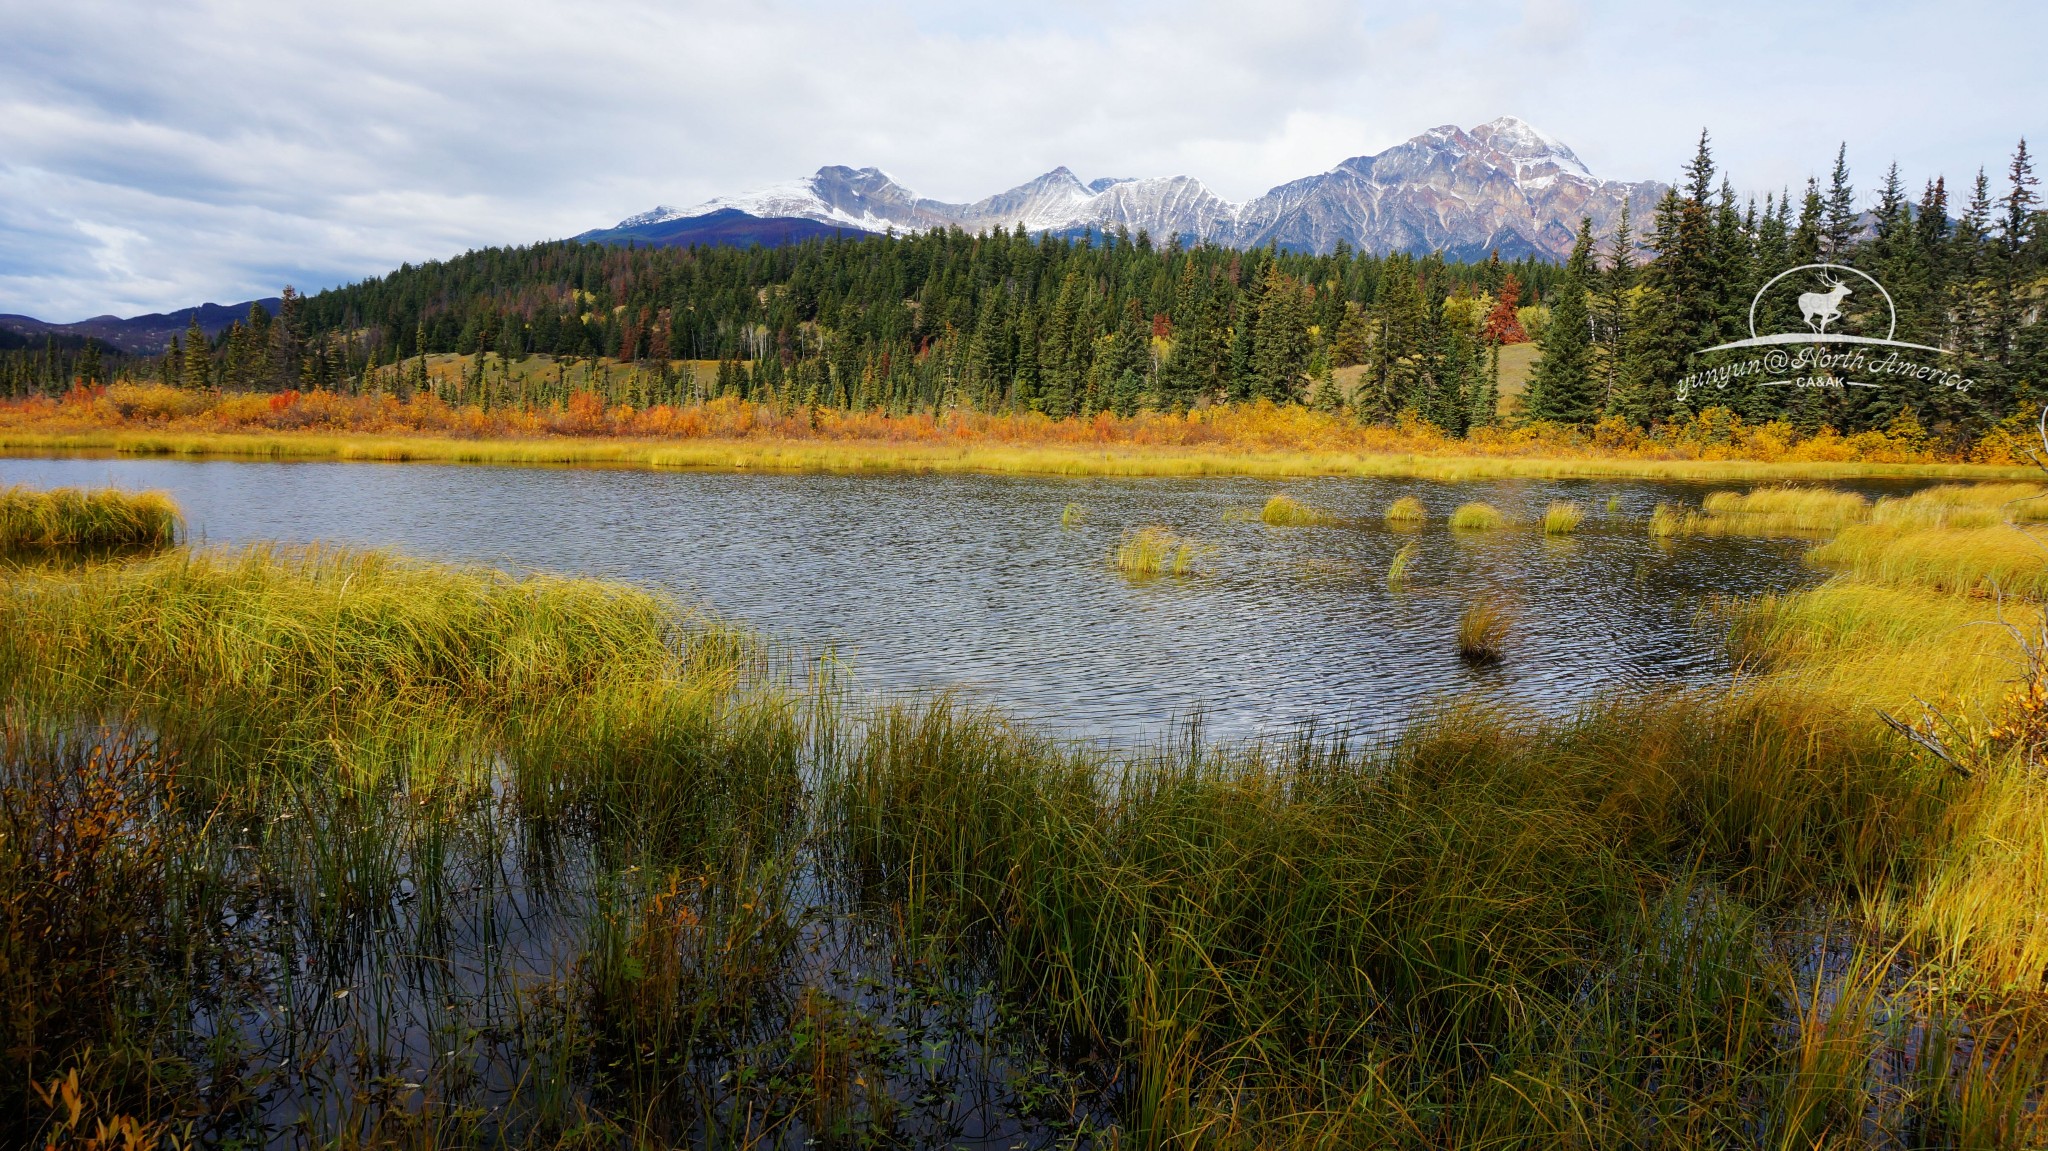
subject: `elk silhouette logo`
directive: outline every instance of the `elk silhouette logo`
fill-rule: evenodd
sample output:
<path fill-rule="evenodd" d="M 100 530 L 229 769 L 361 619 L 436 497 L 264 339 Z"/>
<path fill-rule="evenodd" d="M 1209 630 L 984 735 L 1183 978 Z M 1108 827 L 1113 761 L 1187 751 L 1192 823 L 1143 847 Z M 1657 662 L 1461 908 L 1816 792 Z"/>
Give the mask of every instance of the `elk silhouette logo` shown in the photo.
<path fill-rule="evenodd" d="M 1753 388 L 1879 388 L 1888 383 L 1923 382 L 1963 392 L 1973 384 L 1959 363 L 1944 364 L 1913 358 L 1909 352 L 1954 357 L 1948 349 L 1898 339 L 1898 311 L 1887 289 L 1868 272 L 1843 264 L 1817 263 L 1788 268 L 1767 279 L 1754 295 L 1748 312 L 1748 336 L 1697 350 L 1700 356 L 1748 350 L 1750 358 L 1704 361 L 1676 382 L 1675 393 L 1682 402 L 1703 390 L 1719 393 L 1736 384 Z M 1785 330 L 1759 331 L 1760 318 L 1768 325 L 1774 317 Z M 1817 279 L 1824 291 L 1799 291 L 1799 285 L 1811 285 Z M 1796 327 L 1790 323 L 1792 303 L 1804 323 Z M 1853 298 L 1854 314 L 1844 314 Z"/>
<path fill-rule="evenodd" d="M 1825 334 L 1829 324 L 1841 318 L 1840 305 L 1845 298 L 1854 293 L 1841 280 L 1823 275 L 1822 279 L 1829 289 L 1824 292 L 1808 292 L 1800 294 L 1797 302 L 1805 323 L 1818 334 Z"/>

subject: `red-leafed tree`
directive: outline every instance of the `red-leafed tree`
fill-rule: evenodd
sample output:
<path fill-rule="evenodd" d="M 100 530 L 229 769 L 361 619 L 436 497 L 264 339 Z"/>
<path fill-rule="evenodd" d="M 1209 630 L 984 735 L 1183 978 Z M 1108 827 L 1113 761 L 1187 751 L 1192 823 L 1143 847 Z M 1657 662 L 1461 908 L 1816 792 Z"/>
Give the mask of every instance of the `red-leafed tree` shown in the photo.
<path fill-rule="evenodd" d="M 1521 288 L 1517 279 L 1511 271 L 1505 277 L 1502 283 L 1498 300 L 1485 319 L 1482 338 L 1489 343 L 1506 345 L 1528 342 L 1530 338 L 1520 323 L 1517 313 Z"/>

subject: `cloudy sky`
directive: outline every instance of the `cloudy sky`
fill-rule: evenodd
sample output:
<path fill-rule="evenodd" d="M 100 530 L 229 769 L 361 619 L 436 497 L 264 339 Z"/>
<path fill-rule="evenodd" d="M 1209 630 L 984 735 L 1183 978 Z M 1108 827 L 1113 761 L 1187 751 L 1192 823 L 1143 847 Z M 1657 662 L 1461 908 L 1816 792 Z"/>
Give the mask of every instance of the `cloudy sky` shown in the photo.
<path fill-rule="evenodd" d="M 807 173 L 824 164 L 877 165 L 923 195 L 970 201 L 1064 163 L 1084 177 L 1189 173 L 1236 200 L 1434 127 L 1516 114 L 1563 139 L 1601 176 L 1672 179 L 1704 126 L 1739 187 L 1761 191 L 1804 181 L 1845 141 L 1860 188 L 1895 160 L 1911 181 L 2002 168 L 2017 138 L 2048 136 L 2047 4 L 1961 0 L 1919 4 L 1728 0 L 1711 5 L 1554 0 L 1501 3 L 1262 2 L 909 3 L 355 0 L 345 4 L 160 0 L 0 0 L 0 310 L 62 321 L 272 295 L 285 283 L 312 290 L 473 247 L 567 236 L 663 202 L 682 205 Z"/>

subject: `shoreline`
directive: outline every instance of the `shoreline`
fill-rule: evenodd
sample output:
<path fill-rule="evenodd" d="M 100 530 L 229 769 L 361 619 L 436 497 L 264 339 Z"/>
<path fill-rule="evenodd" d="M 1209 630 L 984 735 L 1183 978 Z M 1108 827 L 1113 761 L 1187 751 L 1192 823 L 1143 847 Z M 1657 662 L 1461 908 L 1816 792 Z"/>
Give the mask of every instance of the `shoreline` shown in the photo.
<path fill-rule="evenodd" d="M 448 437 L 338 433 L 245 433 L 108 430 L 51 433 L 0 429 L 0 457 L 111 456 L 238 460 L 469 464 L 536 467 L 574 466 L 687 471 L 876 474 L 966 473 L 1012 475 L 1186 478 L 1208 476 L 1295 478 L 1342 476 L 1460 480 L 1530 478 L 1750 482 L 1886 479 L 2008 480 L 2039 477 L 2035 467 L 1988 464 L 1724 460 L 1572 456 L 1444 455 L 1305 450 L 1288 451 L 1187 448 L 1132 444 L 1105 446 L 995 442 L 695 438 L 683 440 L 591 437 L 457 439 Z"/>

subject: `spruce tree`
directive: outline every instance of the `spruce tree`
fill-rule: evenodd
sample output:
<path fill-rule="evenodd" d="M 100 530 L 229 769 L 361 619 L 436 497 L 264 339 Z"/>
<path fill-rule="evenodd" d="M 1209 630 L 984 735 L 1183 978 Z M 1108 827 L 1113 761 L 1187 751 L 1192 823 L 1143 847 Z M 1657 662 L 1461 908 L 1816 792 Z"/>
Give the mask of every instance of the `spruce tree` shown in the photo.
<path fill-rule="evenodd" d="M 1591 321 L 1587 300 L 1594 278 L 1592 258 L 1593 244 L 1591 221 L 1589 216 L 1582 223 L 1562 280 L 1551 294 L 1550 316 L 1538 341 L 1542 354 L 1531 376 L 1525 397 L 1525 408 L 1529 419 L 1572 425 L 1590 424 L 1597 416 Z"/>
<path fill-rule="evenodd" d="M 193 309 L 185 336 L 181 386 L 191 390 L 202 390 L 212 386 L 212 361 L 210 344 L 200 327 L 197 317 L 197 309 Z"/>
<path fill-rule="evenodd" d="M 1840 145 L 1831 175 L 1829 189 L 1825 202 L 1822 254 L 1826 261 L 1840 263 L 1846 259 L 1856 234 L 1858 218 L 1846 160 L 1846 141 Z"/>

